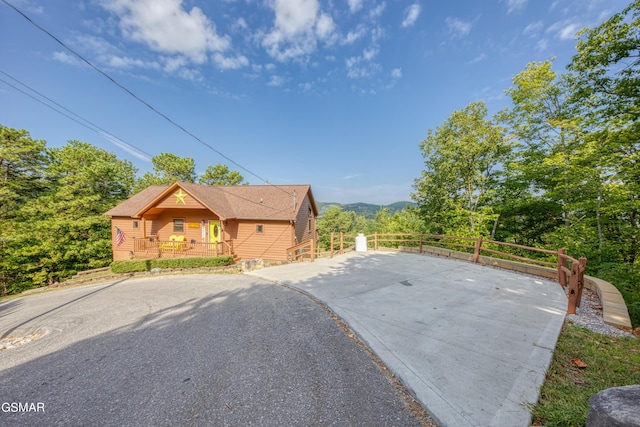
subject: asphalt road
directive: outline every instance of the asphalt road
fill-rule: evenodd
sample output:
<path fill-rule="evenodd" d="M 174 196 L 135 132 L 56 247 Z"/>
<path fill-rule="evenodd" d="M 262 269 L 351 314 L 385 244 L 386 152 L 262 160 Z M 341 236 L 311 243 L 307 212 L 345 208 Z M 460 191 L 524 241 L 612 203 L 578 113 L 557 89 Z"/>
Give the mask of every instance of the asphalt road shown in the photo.
<path fill-rule="evenodd" d="M 33 341 L 0 351 L 0 425 L 23 426 L 83 425 L 122 426 L 184 426 L 199 425 L 314 426 L 318 425 L 361 426 L 419 426 L 419 421 L 408 411 L 398 392 L 361 347 L 348 337 L 319 305 L 300 293 L 259 279 L 237 275 L 186 275 L 123 280 L 119 282 L 52 291 L 0 303 L 0 342 L 6 343 L 9 337 L 36 337 Z"/>

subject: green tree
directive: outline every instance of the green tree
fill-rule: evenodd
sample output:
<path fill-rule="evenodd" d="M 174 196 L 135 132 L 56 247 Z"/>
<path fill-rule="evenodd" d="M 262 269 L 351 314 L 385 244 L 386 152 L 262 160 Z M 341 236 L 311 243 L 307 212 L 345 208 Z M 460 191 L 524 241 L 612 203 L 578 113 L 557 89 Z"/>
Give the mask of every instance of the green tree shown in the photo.
<path fill-rule="evenodd" d="M 324 248 L 330 248 L 331 233 L 343 233 L 352 235 L 358 233 L 365 233 L 369 230 L 370 226 L 367 220 L 363 217 L 358 215 L 352 211 L 344 211 L 338 206 L 332 206 L 326 210 L 322 217 L 317 220 L 317 226 L 319 237 L 319 245 Z"/>
<path fill-rule="evenodd" d="M 487 204 L 489 193 L 495 188 L 496 168 L 504 160 L 511 150 L 511 146 L 505 134 L 505 130 L 487 118 L 487 109 L 483 102 L 470 103 L 464 110 L 454 111 L 446 121 L 434 131 L 429 129 L 427 138 L 421 144 L 422 153 L 425 160 L 425 167 L 420 178 L 415 181 L 414 187 L 416 191 L 412 196 L 419 206 L 431 233 L 467 235 L 487 234 L 488 227 L 494 220 L 493 210 Z"/>
<path fill-rule="evenodd" d="M 152 158 L 153 172 L 147 172 L 139 179 L 135 182 L 135 192 L 138 192 L 152 185 L 164 185 L 171 184 L 177 181 L 193 183 L 196 177 L 195 166 L 195 162 L 193 158 L 181 157 L 171 153 L 160 153 Z"/>
<path fill-rule="evenodd" d="M 43 178 L 45 165 L 47 160 L 44 141 L 33 140 L 27 131 L 13 129 L 0 125 L 0 221 L 4 220 L 13 216 L 19 206 L 29 199 L 36 196 L 45 188 L 46 184 Z"/>
<path fill-rule="evenodd" d="M 577 101 L 587 105 L 589 112 L 607 121 L 621 117 L 624 121 L 637 120 L 640 113 L 640 56 L 638 52 L 638 46 L 640 38 L 640 0 L 634 0 L 630 5 L 595 28 L 587 28 L 578 33 L 577 52 L 568 68 L 575 73 L 577 79 L 575 97 Z"/>
<path fill-rule="evenodd" d="M 494 225 L 492 235 L 501 240 L 534 246 L 543 244 L 545 233 L 552 231 L 563 223 L 568 227 L 571 223 L 571 215 L 578 213 L 572 209 L 578 197 L 593 197 L 593 194 L 577 193 L 575 188 L 582 179 L 575 179 L 580 175 L 574 158 L 581 148 L 582 134 L 575 118 L 575 112 L 568 100 L 570 96 L 569 76 L 558 76 L 552 69 L 552 61 L 529 63 L 525 69 L 513 78 L 514 85 L 506 91 L 512 101 L 512 107 L 501 111 L 497 116 L 498 120 L 508 127 L 514 146 L 511 159 L 504 164 L 501 183 L 492 203 L 500 218 Z"/>
<path fill-rule="evenodd" d="M 111 236 L 110 221 L 103 213 L 129 196 L 135 177 L 135 169 L 130 162 L 120 160 L 113 154 L 84 142 L 70 141 L 66 146 L 48 150 L 49 161 L 44 175 L 49 183 L 48 189 L 25 203 L 16 214 L 11 234 L 5 242 L 5 257 L 3 261 L 8 276 L 12 278 L 11 291 L 15 292 L 28 287 L 44 285 L 69 276 L 80 270 L 103 266 L 111 262 Z"/>
<path fill-rule="evenodd" d="M 208 166 L 205 171 L 200 177 L 198 183 L 202 185 L 229 186 L 234 185 L 249 184 L 244 182 L 244 178 L 238 171 L 230 170 L 228 166 L 221 164 L 217 164 L 214 166 Z"/>
<path fill-rule="evenodd" d="M 374 226 L 375 232 L 380 233 L 399 234 L 406 233 L 410 234 L 424 232 L 426 229 L 426 224 L 418 209 L 410 208 L 406 208 L 401 211 L 391 214 L 388 208 L 384 208 L 379 210 L 375 217 Z"/>
<path fill-rule="evenodd" d="M 640 258 L 640 179 L 638 179 L 640 167 L 640 77 L 638 46 L 640 35 L 640 0 L 636 0 L 623 10 L 596 27 L 581 30 L 577 46 L 577 52 L 568 68 L 575 73 L 573 103 L 580 108 L 594 145 L 594 155 L 600 180 L 598 188 L 599 203 L 598 218 L 598 230 L 601 241 L 600 248 L 607 245 L 605 240 L 614 240 L 620 244 L 620 250 L 616 251 L 630 267 Z"/>

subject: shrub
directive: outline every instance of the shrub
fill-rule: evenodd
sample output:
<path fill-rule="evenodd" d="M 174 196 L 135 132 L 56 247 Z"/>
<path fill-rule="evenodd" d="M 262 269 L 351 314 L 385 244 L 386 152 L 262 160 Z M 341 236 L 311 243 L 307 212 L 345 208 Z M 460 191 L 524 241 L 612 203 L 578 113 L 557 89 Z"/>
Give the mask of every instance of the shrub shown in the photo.
<path fill-rule="evenodd" d="M 154 268 L 168 269 L 189 268 L 200 268 L 215 267 L 231 265 L 233 262 L 233 257 L 228 255 L 223 256 L 202 258 L 182 258 L 160 259 L 136 260 L 131 260 L 115 261 L 111 263 L 111 272 L 118 274 L 149 271 Z"/>
<path fill-rule="evenodd" d="M 150 265 L 152 260 L 125 260 L 123 261 L 113 261 L 110 266 L 113 273 L 120 274 L 126 273 L 137 272 L 149 271 L 152 267 Z"/>

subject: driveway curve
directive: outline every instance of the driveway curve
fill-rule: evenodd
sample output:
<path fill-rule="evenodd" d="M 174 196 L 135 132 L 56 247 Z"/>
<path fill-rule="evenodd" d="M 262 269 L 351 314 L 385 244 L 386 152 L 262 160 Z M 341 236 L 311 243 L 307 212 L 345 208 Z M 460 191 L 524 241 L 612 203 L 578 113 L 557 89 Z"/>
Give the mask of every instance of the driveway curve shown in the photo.
<path fill-rule="evenodd" d="M 292 264 L 258 270 L 252 275 L 297 288 L 312 295 L 326 304 L 350 326 L 417 397 L 438 422 L 445 426 L 494 426 L 517 427 L 530 425 L 529 406 L 537 401 L 566 313 L 567 299 L 559 284 L 545 279 L 446 258 L 404 253 L 352 252 L 332 259 L 322 258 L 313 263 Z"/>
<path fill-rule="evenodd" d="M 301 293 L 257 278 L 239 275 L 185 275 L 122 280 L 117 282 L 54 291 L 11 300 L 0 303 L 0 337 L 6 345 L 9 337 L 25 337 L 25 343 L 0 351 L 0 425 L 24 426 L 55 425 L 153 426 L 228 425 L 297 425 L 412 426 L 421 423 L 407 409 L 399 393 L 371 360 L 364 349 L 355 344 L 319 305 Z"/>

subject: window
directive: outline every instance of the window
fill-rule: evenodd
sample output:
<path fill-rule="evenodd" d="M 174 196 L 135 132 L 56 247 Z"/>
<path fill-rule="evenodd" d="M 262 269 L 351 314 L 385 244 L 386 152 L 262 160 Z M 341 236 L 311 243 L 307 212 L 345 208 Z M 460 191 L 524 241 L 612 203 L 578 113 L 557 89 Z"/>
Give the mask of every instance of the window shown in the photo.
<path fill-rule="evenodd" d="M 139 227 L 139 221 L 135 220 L 133 222 L 133 229 L 138 229 Z"/>
<path fill-rule="evenodd" d="M 263 224 L 257 224 L 256 227 L 256 234 L 263 234 L 264 230 Z"/>
<path fill-rule="evenodd" d="M 184 231 L 184 219 L 174 219 L 173 222 L 173 232 L 176 233 L 183 233 Z"/>

